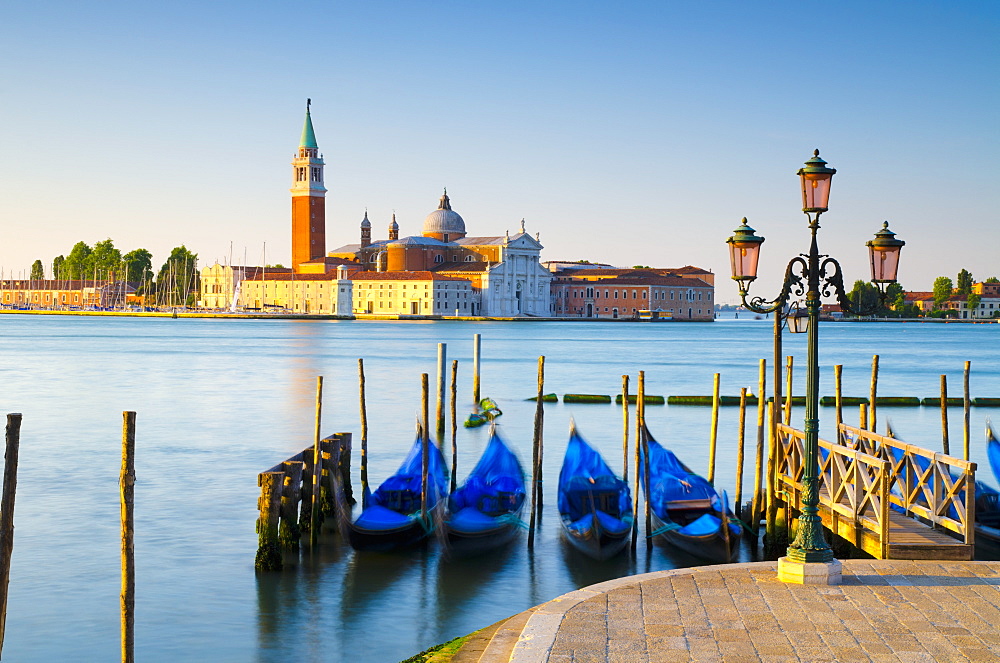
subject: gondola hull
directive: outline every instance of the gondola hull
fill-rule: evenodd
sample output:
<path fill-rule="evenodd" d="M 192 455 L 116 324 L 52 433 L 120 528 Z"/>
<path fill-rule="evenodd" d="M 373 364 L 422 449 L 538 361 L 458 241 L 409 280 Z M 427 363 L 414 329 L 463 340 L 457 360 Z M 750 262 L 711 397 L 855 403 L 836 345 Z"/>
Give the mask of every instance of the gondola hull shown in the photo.
<path fill-rule="evenodd" d="M 641 481 L 650 504 L 651 520 L 655 533 L 654 541 L 677 548 L 688 554 L 718 563 L 730 563 L 736 558 L 743 528 L 730 511 L 725 499 L 717 493 L 714 487 L 679 461 L 673 453 L 661 446 L 645 428 L 643 432 L 649 455 L 649 481 Z"/>
<path fill-rule="evenodd" d="M 565 538 L 573 547 L 589 557 L 599 561 L 607 560 L 621 552 L 629 544 L 632 522 L 619 521 L 620 527 L 610 528 L 601 524 L 599 517 L 592 515 L 583 517 L 590 520 L 589 526 L 580 527 L 580 521 L 573 522 L 566 518 L 562 519 L 563 533 Z"/>
<path fill-rule="evenodd" d="M 660 532 L 653 540 L 659 544 L 673 547 L 693 556 L 721 563 L 728 563 L 734 561 L 738 552 L 739 542 L 742 530 L 734 532 L 731 526 L 727 535 L 725 528 L 721 527 L 705 534 L 690 534 L 671 528 L 651 510 L 651 520 L 654 531 Z"/>
<path fill-rule="evenodd" d="M 418 516 L 414 516 L 409 523 L 394 528 L 378 529 L 361 527 L 352 522 L 349 527 L 349 542 L 355 550 L 386 552 L 413 547 L 427 540 L 428 532 Z"/>
<path fill-rule="evenodd" d="M 515 454 L 500 437 L 494 429 L 479 461 L 463 484 L 451 496 L 449 501 L 450 511 L 445 523 L 446 541 L 450 552 L 459 555 L 479 554 L 509 543 L 517 534 L 522 524 L 519 517 L 525 501 L 525 482 L 523 470 Z"/>
<path fill-rule="evenodd" d="M 621 552 L 628 544 L 634 523 L 630 493 L 627 484 L 616 476 L 598 452 L 585 442 L 573 428 L 559 477 L 558 492 L 558 506 L 564 536 L 571 545 L 584 554 L 597 560 L 605 560 Z"/>

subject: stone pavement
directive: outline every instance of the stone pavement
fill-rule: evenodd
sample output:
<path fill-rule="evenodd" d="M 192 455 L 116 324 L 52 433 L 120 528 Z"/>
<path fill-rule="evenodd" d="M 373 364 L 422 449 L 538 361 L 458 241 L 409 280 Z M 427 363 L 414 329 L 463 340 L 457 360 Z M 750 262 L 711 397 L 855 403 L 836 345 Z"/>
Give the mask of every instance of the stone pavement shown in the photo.
<path fill-rule="evenodd" d="M 572 592 L 511 619 L 525 621 L 518 638 L 502 659 L 523 663 L 706 661 L 744 662 L 757 661 L 996 661 L 1000 662 L 1000 562 L 971 562 L 848 560 L 843 562 L 843 584 L 836 586 L 807 586 L 786 584 L 777 580 L 777 562 L 722 565 L 659 572 L 617 579 Z"/>

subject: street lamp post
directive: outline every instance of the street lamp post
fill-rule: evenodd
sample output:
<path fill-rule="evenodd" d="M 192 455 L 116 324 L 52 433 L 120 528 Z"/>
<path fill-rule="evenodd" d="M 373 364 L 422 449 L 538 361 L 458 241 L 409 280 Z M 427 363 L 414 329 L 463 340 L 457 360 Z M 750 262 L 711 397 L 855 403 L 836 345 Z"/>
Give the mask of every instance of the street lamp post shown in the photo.
<path fill-rule="evenodd" d="M 822 297 L 835 296 L 843 311 L 857 315 L 869 315 L 885 304 L 885 286 L 895 282 L 900 249 L 905 244 L 888 229 L 888 222 L 868 243 L 873 281 L 879 289 L 880 299 L 874 306 L 866 308 L 851 302 L 845 292 L 841 268 L 836 259 L 819 253 L 817 239 L 820 215 L 827 211 L 831 182 L 836 170 L 828 167 L 817 151 L 798 172 L 802 184 L 803 211 L 808 217 L 811 239 L 809 252 L 792 258 L 787 266 L 781 292 L 773 301 L 758 297 L 748 299 L 748 288 L 755 279 L 760 248 L 765 239 L 748 226 L 745 218 L 728 241 L 732 267 L 732 278 L 738 282 L 744 307 L 759 313 L 782 311 L 792 296 L 804 296 L 808 329 L 807 342 L 806 410 L 804 424 L 804 444 L 803 471 L 804 499 L 795 539 L 788 547 L 786 557 L 779 561 L 779 578 L 793 582 L 836 584 L 840 576 L 839 566 L 824 538 L 819 514 L 818 478 L 819 402 L 818 325 Z M 817 563 L 819 568 L 808 566 Z"/>

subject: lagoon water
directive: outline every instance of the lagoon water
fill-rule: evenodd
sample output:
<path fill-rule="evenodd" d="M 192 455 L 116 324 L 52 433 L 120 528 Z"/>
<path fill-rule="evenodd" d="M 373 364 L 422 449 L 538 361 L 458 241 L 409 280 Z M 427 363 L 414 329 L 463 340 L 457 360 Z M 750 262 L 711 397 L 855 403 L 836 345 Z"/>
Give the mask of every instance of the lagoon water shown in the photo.
<path fill-rule="evenodd" d="M 658 548 L 598 564 L 582 559 L 560 540 L 554 488 L 571 416 L 584 437 L 602 450 L 614 468 L 622 466 L 620 406 L 548 404 L 545 410 L 545 509 L 533 556 L 526 553 L 525 537 L 496 554 L 472 559 L 448 559 L 434 546 L 400 555 L 359 554 L 330 537 L 319 550 L 288 557 L 284 572 L 259 575 L 254 572 L 257 474 L 312 444 L 316 375 L 325 376 L 323 434 L 352 430 L 358 448 L 357 358 L 365 359 L 368 397 L 370 476 L 375 484 L 395 469 L 411 443 L 420 400 L 420 372 L 435 373 L 437 342 L 447 342 L 449 362 L 458 358 L 460 417 L 470 409 L 472 334 L 483 336 L 483 391 L 502 407 L 501 432 L 527 462 L 531 438 L 537 356 L 546 355 L 546 392 L 620 394 L 622 375 L 646 371 L 648 394 L 710 395 L 714 372 L 721 372 L 722 394 L 736 395 L 742 386 L 756 388 L 759 357 L 771 359 L 771 321 L 722 320 L 712 323 L 531 322 L 527 323 L 202 320 L 2 315 L 0 321 L 0 400 L 3 412 L 23 412 L 14 541 L 4 655 L 11 661 L 116 660 L 119 649 L 119 475 L 122 410 L 137 410 L 136 557 L 136 654 L 143 661 L 276 661 L 289 660 L 398 661 L 427 647 L 477 629 L 571 590 L 620 575 L 698 564 L 697 560 Z M 872 354 L 880 354 L 879 395 L 937 397 L 941 373 L 948 375 L 950 396 L 961 396 L 963 363 L 972 360 L 972 396 L 1000 397 L 999 325 L 892 323 L 824 323 L 821 328 L 822 395 L 833 395 L 833 364 L 844 364 L 844 395 L 867 396 Z M 652 433 L 698 472 L 707 470 L 710 407 L 648 406 L 647 417 Z M 890 416 L 900 438 L 940 450 L 940 410 L 924 408 L 879 409 L 879 429 Z M 716 482 L 734 496 L 738 410 L 722 409 Z M 488 430 L 458 430 L 459 481 L 483 449 Z M 986 465 L 982 428 L 995 409 L 972 409 L 972 460 L 979 462 L 979 478 L 996 485 Z M 785 352 L 795 356 L 795 394 L 804 392 L 805 339 L 785 334 Z M 751 491 L 755 416 L 749 415 L 744 497 Z M 952 453 L 962 454 L 961 408 L 949 411 Z M 823 437 L 831 436 L 833 410 L 821 409 Z"/>

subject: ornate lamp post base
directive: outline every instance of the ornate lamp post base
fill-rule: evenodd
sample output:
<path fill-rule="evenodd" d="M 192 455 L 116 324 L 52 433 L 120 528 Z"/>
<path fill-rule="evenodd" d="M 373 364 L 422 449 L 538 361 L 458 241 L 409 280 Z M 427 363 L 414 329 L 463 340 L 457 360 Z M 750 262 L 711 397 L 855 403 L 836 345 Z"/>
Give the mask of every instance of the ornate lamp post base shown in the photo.
<path fill-rule="evenodd" d="M 842 563 L 835 559 L 828 562 L 798 562 L 792 561 L 787 557 L 781 557 L 778 561 L 778 579 L 783 582 L 794 584 L 813 585 L 840 585 L 842 580 Z"/>

